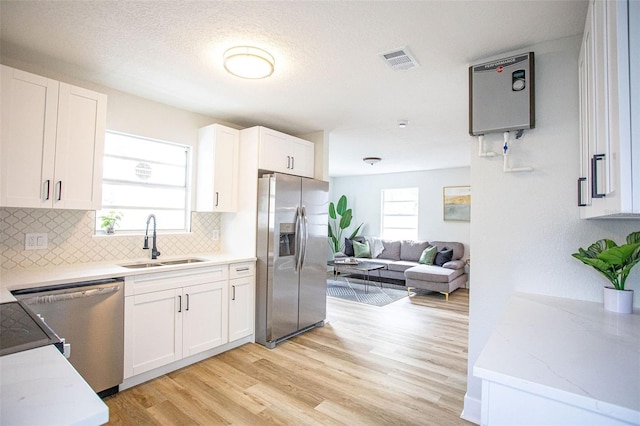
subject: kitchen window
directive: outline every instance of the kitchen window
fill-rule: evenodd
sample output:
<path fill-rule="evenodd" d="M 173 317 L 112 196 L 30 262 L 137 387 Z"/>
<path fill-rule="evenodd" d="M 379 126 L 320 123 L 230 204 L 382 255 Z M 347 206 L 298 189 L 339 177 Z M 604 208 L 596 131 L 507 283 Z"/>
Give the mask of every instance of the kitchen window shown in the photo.
<path fill-rule="evenodd" d="M 382 189 L 382 237 L 385 239 L 403 239 L 416 240 L 418 232 L 418 188 L 394 188 L 394 189 Z"/>
<path fill-rule="evenodd" d="M 96 232 L 102 232 L 100 217 L 113 211 L 122 213 L 122 218 L 115 232 L 145 231 L 147 216 L 153 213 L 157 220 L 157 229 L 172 231 L 188 231 L 190 226 L 190 147 L 175 143 L 151 139 L 138 136 L 107 131 L 105 137 L 105 144 L 103 168 L 102 201 L 102 210 L 96 212 Z"/>

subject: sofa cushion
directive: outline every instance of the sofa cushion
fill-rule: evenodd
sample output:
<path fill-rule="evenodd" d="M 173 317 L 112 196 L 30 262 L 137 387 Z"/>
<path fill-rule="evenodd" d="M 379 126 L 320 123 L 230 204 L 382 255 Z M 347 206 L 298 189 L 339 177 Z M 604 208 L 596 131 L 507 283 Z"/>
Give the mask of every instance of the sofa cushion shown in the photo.
<path fill-rule="evenodd" d="M 440 282 L 447 283 L 452 281 L 464 273 L 464 269 L 457 269 L 457 270 L 428 265 L 417 265 L 405 270 L 404 274 L 406 278 L 423 281 Z"/>
<path fill-rule="evenodd" d="M 442 266 L 446 263 L 452 260 L 453 252 L 453 250 L 449 248 L 442 248 L 444 249 L 438 251 L 435 257 L 433 264 L 437 266 Z"/>
<path fill-rule="evenodd" d="M 442 267 L 452 269 L 463 269 L 465 266 L 465 262 L 462 260 L 453 260 L 443 264 Z"/>
<path fill-rule="evenodd" d="M 405 271 L 410 268 L 414 267 L 418 264 L 415 262 L 410 261 L 406 261 L 400 260 L 402 261 L 395 261 L 391 263 L 388 264 L 387 269 L 390 271 L 401 272 Z"/>
<path fill-rule="evenodd" d="M 352 241 L 351 239 L 345 238 L 345 243 L 344 254 L 349 257 L 354 257 L 354 253 Z M 354 237 L 353 240 L 362 243 L 366 240 L 365 239 L 364 237 L 358 236 L 360 237 Z"/>
<path fill-rule="evenodd" d="M 362 243 L 359 242 L 355 240 L 353 241 L 352 241 L 354 253 L 355 258 L 371 258 L 369 243 L 366 241 Z"/>
<path fill-rule="evenodd" d="M 429 242 L 425 241 L 401 240 L 400 259 L 404 261 L 409 261 L 418 262 L 423 251 L 429 246 Z"/>
<path fill-rule="evenodd" d="M 457 242 L 432 241 L 431 241 L 430 245 L 438 247 L 438 252 L 444 248 L 451 248 L 453 251 L 453 256 L 451 260 L 458 260 L 463 258 L 465 250 L 463 243 Z"/>
<path fill-rule="evenodd" d="M 397 240 L 381 240 L 384 247 L 383 251 L 376 257 L 380 259 L 400 260 L 401 241 Z"/>
<path fill-rule="evenodd" d="M 427 264 L 432 265 L 436 256 L 437 252 L 437 247 L 433 246 L 429 246 L 429 247 L 425 249 L 420 257 L 419 262 L 421 264 Z"/>

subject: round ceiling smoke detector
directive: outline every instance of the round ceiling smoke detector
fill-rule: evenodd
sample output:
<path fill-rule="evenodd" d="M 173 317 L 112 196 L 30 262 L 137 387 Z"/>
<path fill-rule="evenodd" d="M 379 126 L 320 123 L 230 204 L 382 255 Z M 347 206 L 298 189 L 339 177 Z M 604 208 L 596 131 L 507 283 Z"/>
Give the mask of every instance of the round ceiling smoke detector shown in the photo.
<path fill-rule="evenodd" d="M 227 71 L 232 74 L 239 77 L 249 79 L 261 79 L 270 76 L 274 71 L 274 59 L 272 55 L 261 49 L 250 46 L 239 46 L 228 49 L 224 54 L 224 66 Z"/>
<path fill-rule="evenodd" d="M 381 158 L 379 157 L 364 157 L 363 160 L 366 163 L 373 165 L 381 161 Z"/>
<path fill-rule="evenodd" d="M 398 120 L 398 122 L 397 124 L 399 128 L 403 129 L 409 126 L 407 125 L 409 124 L 407 120 Z"/>

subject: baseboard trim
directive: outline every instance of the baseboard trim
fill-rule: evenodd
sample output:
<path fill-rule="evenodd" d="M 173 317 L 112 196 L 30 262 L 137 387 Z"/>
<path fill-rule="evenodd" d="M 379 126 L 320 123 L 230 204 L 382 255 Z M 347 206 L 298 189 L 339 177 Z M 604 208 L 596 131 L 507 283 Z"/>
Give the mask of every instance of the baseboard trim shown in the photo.
<path fill-rule="evenodd" d="M 465 394 L 464 401 L 464 408 L 461 414 L 461 418 L 470 422 L 480 425 L 481 423 L 481 401 L 478 399 L 469 397 L 468 394 Z"/>

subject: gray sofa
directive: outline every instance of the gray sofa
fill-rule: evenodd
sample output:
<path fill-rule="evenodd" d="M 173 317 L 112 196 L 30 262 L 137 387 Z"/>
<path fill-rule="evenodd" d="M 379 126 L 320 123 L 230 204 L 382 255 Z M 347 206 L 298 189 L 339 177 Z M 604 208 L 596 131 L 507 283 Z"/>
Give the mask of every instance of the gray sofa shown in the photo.
<path fill-rule="evenodd" d="M 383 265 L 384 268 L 372 273 L 371 277 L 376 277 L 378 272 L 381 277 L 405 281 L 408 291 L 412 288 L 418 288 L 443 293 L 448 302 L 448 295 L 456 289 L 464 287 L 467 281 L 467 274 L 465 273 L 464 246 L 461 242 L 427 241 L 397 240 L 382 240 L 375 238 L 367 238 L 371 252 L 371 258 L 357 258 L 358 261 L 365 261 Z M 442 266 L 423 264 L 418 262 L 424 250 L 430 246 L 436 246 L 439 253 L 443 253 L 443 257 L 434 259 Z M 335 254 L 336 259 L 343 257 L 350 257 L 349 245 L 350 241 L 346 241 L 346 253 L 339 252 Z M 441 263 L 449 256 L 444 249 L 451 249 L 451 260 Z M 364 241 L 362 236 L 359 241 Z"/>

